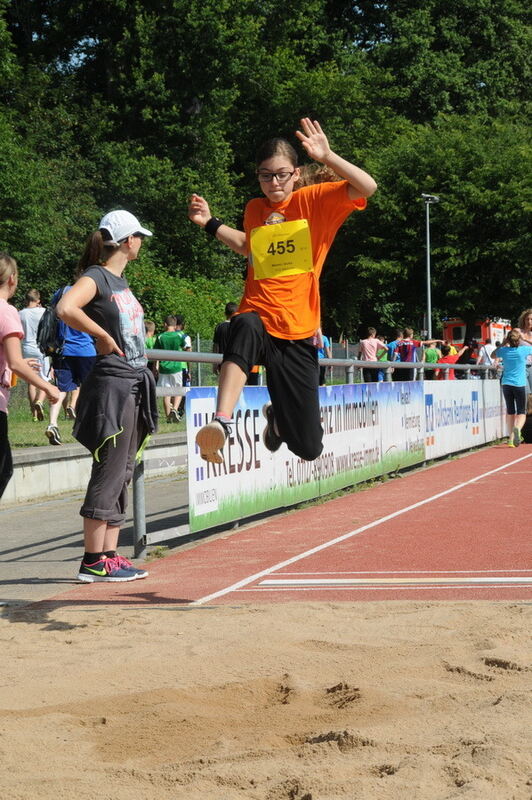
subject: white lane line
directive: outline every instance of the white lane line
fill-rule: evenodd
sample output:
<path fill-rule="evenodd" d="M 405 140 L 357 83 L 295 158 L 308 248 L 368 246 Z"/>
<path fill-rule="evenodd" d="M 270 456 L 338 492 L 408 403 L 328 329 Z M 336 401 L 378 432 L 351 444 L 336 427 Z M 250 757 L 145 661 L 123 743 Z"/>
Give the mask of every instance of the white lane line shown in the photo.
<path fill-rule="evenodd" d="M 293 564 L 301 560 L 324 550 L 359 534 L 425 505 L 497 473 L 532 457 L 532 453 L 531 453 L 459 484 L 416 503 L 412 504 L 363 526 L 319 545 L 243 579 L 223 589 L 219 590 L 190 603 L 190 607 L 204 604 L 237 590 L 263 577 Z"/>
<path fill-rule="evenodd" d="M 473 584 L 478 585 L 499 585 L 504 584 L 509 585 L 517 583 L 532 585 L 532 577 L 501 576 L 497 577 L 425 578 L 389 578 L 367 579 L 269 579 L 261 581 L 258 585 L 265 588 L 282 587 L 339 587 L 384 585 L 389 586 L 408 585 L 425 585 L 434 586 L 446 584 L 453 585 Z"/>
<path fill-rule="evenodd" d="M 435 575 L 439 574 L 448 575 L 463 574 L 470 575 L 475 574 L 480 575 L 487 574 L 502 573 L 506 574 L 511 573 L 529 573 L 531 569 L 516 569 L 510 568 L 498 570 L 479 570 L 471 568 L 467 570 L 369 570 L 361 571 L 307 572 L 279 572 L 279 575 L 286 576 L 313 576 L 336 575 L 394 575 L 398 574 L 413 575 L 419 574 L 426 575 Z"/>
<path fill-rule="evenodd" d="M 366 586 L 350 586 L 342 587 L 342 591 L 349 592 L 364 592 L 369 591 L 373 592 L 386 591 L 391 589 L 395 592 L 406 591 L 425 591 L 434 590 L 438 591 L 447 590 L 476 590 L 481 591 L 505 588 L 517 589 L 518 588 L 524 588 L 530 590 L 531 584 L 491 585 L 472 585 L 466 584 L 452 585 L 444 584 L 442 585 L 426 585 L 422 586 L 412 585 L 390 586 L 387 585 L 381 586 L 370 585 Z M 251 588 L 243 588 L 238 590 L 234 593 L 266 593 L 290 592 L 294 593 L 301 592 L 319 592 L 338 591 L 338 587 L 329 586 L 317 587 L 286 587 L 266 588 L 258 585 Z"/>

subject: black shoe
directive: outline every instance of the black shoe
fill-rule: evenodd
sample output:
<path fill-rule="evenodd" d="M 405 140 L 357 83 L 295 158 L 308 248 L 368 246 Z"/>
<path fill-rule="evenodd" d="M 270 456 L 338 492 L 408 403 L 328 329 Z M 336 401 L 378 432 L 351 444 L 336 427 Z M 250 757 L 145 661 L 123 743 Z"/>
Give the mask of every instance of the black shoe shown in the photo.
<path fill-rule="evenodd" d="M 282 443 L 282 439 L 280 437 L 275 431 L 275 423 L 274 412 L 272 404 L 270 403 L 264 405 L 263 410 L 263 414 L 266 419 L 267 423 L 263 433 L 263 441 L 266 448 L 271 452 L 276 452 L 280 447 Z"/>

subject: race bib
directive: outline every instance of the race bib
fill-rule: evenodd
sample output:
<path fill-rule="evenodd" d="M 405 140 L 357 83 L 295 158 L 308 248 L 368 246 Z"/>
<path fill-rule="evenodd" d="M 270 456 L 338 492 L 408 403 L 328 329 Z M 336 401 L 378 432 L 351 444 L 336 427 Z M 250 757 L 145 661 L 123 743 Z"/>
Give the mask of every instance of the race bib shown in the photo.
<path fill-rule="evenodd" d="M 255 228 L 251 231 L 250 239 L 255 279 L 260 280 L 304 273 L 313 271 L 312 247 L 308 221 L 303 219 L 294 221 L 266 225 Z"/>

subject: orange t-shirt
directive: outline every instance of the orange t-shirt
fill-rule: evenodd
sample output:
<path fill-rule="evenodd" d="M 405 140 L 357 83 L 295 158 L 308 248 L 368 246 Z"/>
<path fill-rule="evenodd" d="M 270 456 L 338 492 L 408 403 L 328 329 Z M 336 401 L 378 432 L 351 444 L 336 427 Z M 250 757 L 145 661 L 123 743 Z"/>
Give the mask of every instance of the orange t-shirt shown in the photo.
<path fill-rule="evenodd" d="M 349 198 L 347 181 L 318 184 L 302 188 L 294 192 L 282 203 L 271 205 L 266 198 L 255 198 L 246 205 L 244 217 L 244 226 L 249 257 L 249 262 L 244 294 L 238 312 L 256 311 L 261 318 L 268 333 L 281 339 L 303 339 L 313 335 L 320 326 L 320 309 L 319 280 L 325 259 L 339 228 L 352 211 L 366 208 L 366 199 L 362 197 L 353 200 Z M 276 277 L 256 278 L 254 274 L 251 235 L 254 230 L 263 226 L 304 219 L 308 224 L 312 254 L 310 269 L 304 268 L 295 274 L 286 274 Z"/>

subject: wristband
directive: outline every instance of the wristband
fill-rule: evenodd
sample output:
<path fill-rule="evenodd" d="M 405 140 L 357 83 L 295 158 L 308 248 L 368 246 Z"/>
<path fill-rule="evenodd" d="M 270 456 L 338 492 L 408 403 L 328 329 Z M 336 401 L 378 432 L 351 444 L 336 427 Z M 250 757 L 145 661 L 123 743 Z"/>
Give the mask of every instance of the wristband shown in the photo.
<path fill-rule="evenodd" d="M 215 237 L 218 229 L 222 224 L 224 224 L 222 220 L 218 218 L 213 216 L 207 222 L 204 227 L 205 232 Z"/>

